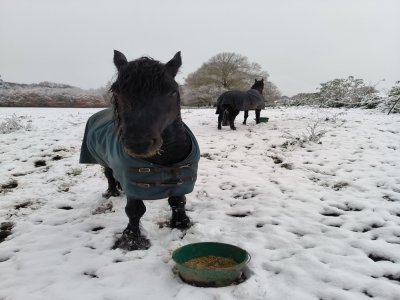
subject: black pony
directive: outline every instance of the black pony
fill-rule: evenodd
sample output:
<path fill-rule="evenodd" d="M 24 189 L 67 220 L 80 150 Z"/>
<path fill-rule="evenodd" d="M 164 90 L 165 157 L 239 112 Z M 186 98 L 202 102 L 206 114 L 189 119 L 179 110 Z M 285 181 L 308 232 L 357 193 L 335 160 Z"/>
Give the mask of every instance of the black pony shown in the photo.
<path fill-rule="evenodd" d="M 248 116 L 248 110 L 256 110 L 256 124 L 260 123 L 260 111 L 264 108 L 265 104 L 265 100 L 262 94 L 264 86 L 264 82 L 262 78 L 260 81 L 256 80 L 251 89 L 245 92 L 241 91 L 228 91 L 221 94 L 217 100 L 217 107 L 216 114 L 218 114 L 218 129 L 221 129 L 221 125 L 226 125 L 229 121 L 230 129 L 235 130 L 234 122 L 236 117 L 240 111 L 245 111 L 244 121 L 243 124 L 245 124 Z"/>
<path fill-rule="evenodd" d="M 186 200 L 185 195 L 192 192 L 196 180 L 198 163 L 200 156 L 198 144 L 193 134 L 181 119 L 180 106 L 180 97 L 178 85 L 174 79 L 181 65 L 181 56 L 179 51 L 166 65 L 147 57 L 143 57 L 129 62 L 121 52 L 114 51 L 114 63 L 118 71 L 118 77 L 111 87 L 113 108 L 102 110 L 90 117 L 87 123 L 81 151 L 80 163 L 99 164 L 105 167 L 105 175 L 108 181 L 108 188 L 104 197 L 117 196 L 121 193 L 117 190 L 120 186 L 127 196 L 127 204 L 125 209 L 129 222 L 121 237 L 115 242 L 114 247 L 130 250 L 150 248 L 150 241 L 140 232 L 140 220 L 146 210 L 143 200 L 151 200 L 167 198 L 173 214 L 168 225 L 173 228 L 186 229 L 192 225 L 185 211 Z"/>

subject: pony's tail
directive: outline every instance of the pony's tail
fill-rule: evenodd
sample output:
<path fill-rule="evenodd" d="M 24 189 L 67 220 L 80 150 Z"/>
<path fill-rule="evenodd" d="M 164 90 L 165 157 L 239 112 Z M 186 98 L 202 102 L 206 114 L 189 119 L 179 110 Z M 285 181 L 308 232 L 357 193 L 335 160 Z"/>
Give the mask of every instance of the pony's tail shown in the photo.
<path fill-rule="evenodd" d="M 220 104 L 222 101 L 222 99 L 223 95 L 220 95 L 217 100 L 216 103 L 216 108 L 217 106 L 215 114 L 219 114 L 223 113 L 222 105 Z"/>

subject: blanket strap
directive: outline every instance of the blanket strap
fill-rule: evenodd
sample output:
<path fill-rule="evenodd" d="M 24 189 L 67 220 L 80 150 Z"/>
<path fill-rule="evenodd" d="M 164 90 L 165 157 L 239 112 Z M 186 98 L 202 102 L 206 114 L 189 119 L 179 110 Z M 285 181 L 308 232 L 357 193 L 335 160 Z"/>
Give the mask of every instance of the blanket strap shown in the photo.
<path fill-rule="evenodd" d="M 166 182 L 157 182 L 159 181 L 153 182 L 132 182 L 132 184 L 137 186 L 141 188 L 145 188 L 158 187 L 156 186 L 163 187 L 173 187 L 184 184 L 184 183 L 189 182 L 195 182 L 197 178 L 197 176 L 193 176 L 189 177 L 179 178 L 180 179 L 176 181 Z"/>
<path fill-rule="evenodd" d="M 130 172 L 141 173 L 148 173 L 169 172 L 179 171 L 180 169 L 187 168 L 191 168 L 195 165 L 193 163 L 189 163 L 187 164 L 177 165 L 161 167 L 130 167 L 129 170 Z"/>

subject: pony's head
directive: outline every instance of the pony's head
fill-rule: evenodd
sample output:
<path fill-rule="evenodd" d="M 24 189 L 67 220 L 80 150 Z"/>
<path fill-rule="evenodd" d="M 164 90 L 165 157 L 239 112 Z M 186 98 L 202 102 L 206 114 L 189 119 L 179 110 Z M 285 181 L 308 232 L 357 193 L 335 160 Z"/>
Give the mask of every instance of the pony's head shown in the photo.
<path fill-rule="evenodd" d="M 262 95 L 263 91 L 264 85 L 264 80 L 262 77 L 262 79 L 258 81 L 256 78 L 255 81 L 253 85 L 252 84 L 251 89 L 252 89 L 258 90 Z"/>
<path fill-rule="evenodd" d="M 162 138 L 162 134 L 167 127 L 180 117 L 180 98 L 178 85 L 174 79 L 182 63 L 180 52 L 177 52 L 173 58 L 165 64 L 148 57 L 144 57 L 128 62 L 124 54 L 118 51 L 114 50 L 114 63 L 118 71 L 118 75 L 116 80 L 112 85 L 110 89 L 113 95 L 112 99 L 116 124 L 120 139 L 127 154 L 139 157 L 150 157 L 159 153 L 163 142 Z"/>

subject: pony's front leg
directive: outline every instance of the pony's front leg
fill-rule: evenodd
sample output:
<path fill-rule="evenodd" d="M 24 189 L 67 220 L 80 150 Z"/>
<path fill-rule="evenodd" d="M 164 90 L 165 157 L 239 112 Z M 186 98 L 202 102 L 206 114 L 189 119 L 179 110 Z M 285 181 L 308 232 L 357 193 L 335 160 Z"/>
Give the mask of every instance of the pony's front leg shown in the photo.
<path fill-rule="evenodd" d="M 223 116 L 223 112 L 220 112 L 218 115 L 218 129 L 220 130 L 222 128 L 221 123 L 222 125 Z"/>
<path fill-rule="evenodd" d="M 243 124 L 246 125 L 246 122 L 249 114 L 247 109 L 244 113 L 244 119 Z"/>
<path fill-rule="evenodd" d="M 229 119 L 230 127 L 232 130 L 236 130 L 236 126 L 235 128 L 234 123 L 236 117 L 239 113 L 241 111 L 237 110 L 233 110 L 233 111 L 229 113 Z"/>
<path fill-rule="evenodd" d="M 172 212 L 172 216 L 170 222 L 170 228 L 186 229 L 192 226 L 190 219 L 186 214 L 185 208 L 186 202 L 186 197 L 184 196 L 173 196 L 168 199 L 168 202 L 171 208 Z"/>
<path fill-rule="evenodd" d="M 122 235 L 115 243 L 113 248 L 119 248 L 131 251 L 132 250 L 144 250 L 150 248 L 150 241 L 146 237 L 141 234 L 140 225 L 140 219 L 145 214 L 146 208 L 142 200 L 128 197 L 127 200 L 127 204 L 125 208 L 125 211 L 129 219 L 129 223 Z"/>
<path fill-rule="evenodd" d="M 107 179 L 108 183 L 108 187 L 106 191 L 102 196 L 108 199 L 112 196 L 119 196 L 120 194 L 120 192 L 118 190 L 118 183 L 114 178 L 112 169 L 108 167 L 104 167 L 104 173 Z"/>
<path fill-rule="evenodd" d="M 256 109 L 255 111 L 256 119 L 256 124 L 259 124 L 260 122 L 260 114 L 261 110 L 260 109 Z"/>

